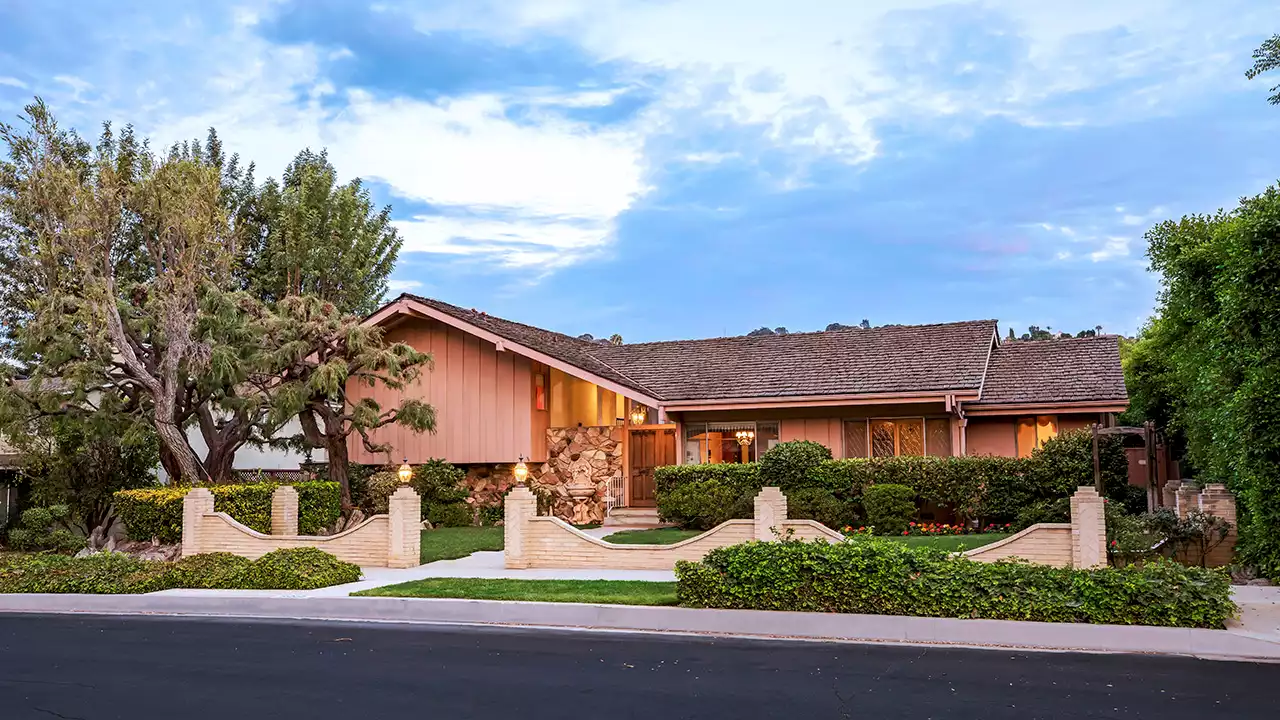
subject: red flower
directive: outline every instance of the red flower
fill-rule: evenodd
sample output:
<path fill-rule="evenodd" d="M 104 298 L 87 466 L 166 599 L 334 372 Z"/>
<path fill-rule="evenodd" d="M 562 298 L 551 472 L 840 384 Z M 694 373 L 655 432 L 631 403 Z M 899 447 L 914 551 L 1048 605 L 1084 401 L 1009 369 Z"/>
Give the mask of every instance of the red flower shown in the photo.
<path fill-rule="evenodd" d="M 909 531 L 905 531 L 905 529 L 902 534 L 905 535 L 903 536 L 909 535 Z"/>

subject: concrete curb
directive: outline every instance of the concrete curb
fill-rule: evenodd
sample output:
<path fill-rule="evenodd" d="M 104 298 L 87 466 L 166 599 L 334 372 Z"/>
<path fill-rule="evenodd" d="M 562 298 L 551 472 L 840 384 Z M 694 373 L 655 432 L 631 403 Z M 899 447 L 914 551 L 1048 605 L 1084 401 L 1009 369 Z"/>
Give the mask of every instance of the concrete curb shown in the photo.
<path fill-rule="evenodd" d="M 975 647 L 979 648 L 1182 655 L 1208 659 L 1280 661 L 1280 642 L 1223 630 L 1217 630 L 887 616 L 623 606 L 558 603 L 508 602 L 460 599 L 246 597 L 131 595 L 23 595 L 0 595 L 0 613 L 38 613 L 123 614 L 490 625 L 591 630 L 698 634 L 724 636 Z"/>

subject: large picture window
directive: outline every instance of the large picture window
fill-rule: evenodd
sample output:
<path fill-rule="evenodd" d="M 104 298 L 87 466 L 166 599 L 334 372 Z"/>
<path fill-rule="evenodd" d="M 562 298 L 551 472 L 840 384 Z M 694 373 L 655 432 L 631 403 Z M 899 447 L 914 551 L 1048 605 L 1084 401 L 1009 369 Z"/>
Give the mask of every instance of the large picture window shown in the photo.
<path fill-rule="evenodd" d="M 779 440 L 779 426 L 777 422 L 747 422 L 734 422 L 688 423 L 684 425 L 683 451 L 685 464 L 730 463 L 753 462 L 759 460 L 759 455 L 776 446 Z"/>
<path fill-rule="evenodd" d="M 1018 418 L 1016 434 L 1017 452 L 1019 457 L 1030 457 L 1034 449 L 1041 447 L 1045 442 L 1058 434 L 1057 416 L 1045 415 L 1047 416 L 1024 417 Z"/>
<path fill-rule="evenodd" d="M 844 424 L 844 457 L 849 458 L 916 456 L 952 456 L 950 420 L 946 418 L 915 418 L 890 418 L 847 420 Z"/>

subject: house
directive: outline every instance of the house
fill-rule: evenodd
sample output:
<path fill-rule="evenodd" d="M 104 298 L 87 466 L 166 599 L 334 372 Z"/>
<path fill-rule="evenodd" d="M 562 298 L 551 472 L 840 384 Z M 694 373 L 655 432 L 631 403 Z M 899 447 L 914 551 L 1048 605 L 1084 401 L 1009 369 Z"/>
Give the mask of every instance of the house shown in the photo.
<path fill-rule="evenodd" d="M 634 507 L 654 506 L 653 467 L 669 464 L 753 461 L 778 442 L 807 439 L 827 445 L 836 457 L 882 457 L 898 455 L 1026 455 L 1057 432 L 1108 423 L 1128 405 L 1116 336 L 1029 342 L 1001 342 L 995 320 L 615 345 L 590 342 L 406 293 L 365 320 L 386 328 L 388 338 L 433 354 L 435 367 L 403 391 L 352 384 L 347 393 L 393 406 L 402 391 L 436 406 L 438 431 L 420 435 L 392 425 L 373 434 L 374 440 L 391 444 L 394 457 L 374 456 L 353 438 L 351 460 L 364 463 L 421 462 L 436 456 L 468 467 L 472 489 L 502 487 L 514 461 L 527 460 L 538 483 L 557 492 L 557 514 L 573 508 L 565 485 L 583 477 L 597 486 L 590 513 L 599 518 L 604 500 Z"/>

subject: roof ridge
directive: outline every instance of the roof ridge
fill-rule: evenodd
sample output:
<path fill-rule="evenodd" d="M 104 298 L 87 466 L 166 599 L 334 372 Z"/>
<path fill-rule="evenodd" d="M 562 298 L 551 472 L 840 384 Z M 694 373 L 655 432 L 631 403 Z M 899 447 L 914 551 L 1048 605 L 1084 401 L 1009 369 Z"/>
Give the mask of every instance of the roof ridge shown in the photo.
<path fill-rule="evenodd" d="M 997 324 L 999 320 L 991 319 L 916 324 L 889 324 L 865 329 L 859 327 L 824 330 L 790 332 L 782 334 L 760 335 L 730 335 L 700 338 L 661 340 L 633 343 L 625 343 L 621 346 L 629 348 L 646 346 L 710 342 L 728 340 L 767 341 L 771 338 L 826 336 L 847 333 L 865 333 L 896 329 L 925 329 L 971 325 Z M 599 346 L 607 349 L 611 346 Z"/>

